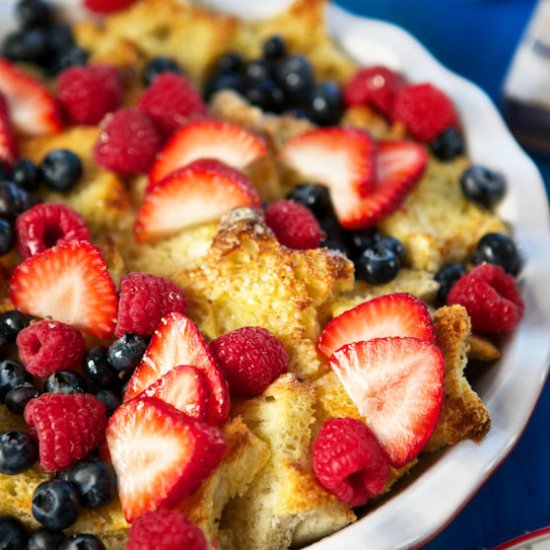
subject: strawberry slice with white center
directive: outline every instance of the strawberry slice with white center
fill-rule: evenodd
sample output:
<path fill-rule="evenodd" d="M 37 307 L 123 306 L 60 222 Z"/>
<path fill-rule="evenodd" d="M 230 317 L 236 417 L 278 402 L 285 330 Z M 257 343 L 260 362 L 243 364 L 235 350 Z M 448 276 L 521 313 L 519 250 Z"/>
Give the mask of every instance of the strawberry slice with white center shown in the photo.
<path fill-rule="evenodd" d="M 375 434 L 396 468 L 403 466 L 415 458 L 428 442 L 437 424 L 443 399 L 444 360 L 440 350 L 434 343 L 416 338 L 389 337 L 347 344 L 334 353 L 330 359 L 330 364 L 369 427 Z"/>
<path fill-rule="evenodd" d="M 149 242 L 176 234 L 186 228 L 193 225 L 217 220 L 225 213 L 236 207 L 243 206 L 260 207 L 260 197 L 247 176 L 240 172 L 214 159 L 200 159 L 172 173 L 152 188 L 146 195 L 137 216 L 134 231 L 136 241 L 140 243 Z"/>
<path fill-rule="evenodd" d="M 376 144 L 367 132 L 357 129 L 332 127 L 310 131 L 299 135 L 291 139 L 286 143 L 281 152 L 281 157 L 285 165 L 302 175 L 310 181 L 322 183 L 330 188 L 331 195 L 363 195 L 370 192 L 375 183 L 376 173 L 375 155 L 376 149 Z"/>
<path fill-rule="evenodd" d="M 11 125 L 6 101 L 3 95 L 0 92 L 0 160 L 11 167 L 15 162 L 17 158 L 17 144 Z"/>
<path fill-rule="evenodd" d="M 30 257 L 23 262 L 14 270 L 10 283 L 10 297 L 15 307 L 22 312 L 36 317 L 49 318 L 72 325 L 97 338 L 108 338 L 113 334 L 117 312 L 117 296 L 115 286 L 108 272 L 106 262 L 97 247 L 86 241 L 73 240 L 61 243 L 43 252 Z"/>
<path fill-rule="evenodd" d="M 123 401 L 127 401 L 145 390 L 164 375 L 180 365 L 191 365 L 198 369 L 206 378 L 210 395 L 208 411 L 208 421 L 214 424 L 221 424 L 228 418 L 230 403 L 227 383 L 214 357 L 210 351 L 208 344 L 194 323 L 184 315 L 180 313 L 173 312 L 162 319 L 141 361 L 128 382 Z"/>
<path fill-rule="evenodd" d="M 108 424 L 106 431 L 106 438 L 112 462 L 117 474 L 119 496 L 125 518 L 130 523 L 142 514 L 163 507 L 173 507 L 195 491 L 201 483 L 221 462 L 226 446 L 221 434 L 218 429 L 188 417 L 173 407 L 157 399 L 147 397 L 142 399 L 135 399 L 115 411 Z"/>
<path fill-rule="evenodd" d="M 23 71 L 5 59 L 0 59 L 0 92 L 6 97 L 12 122 L 20 132 L 30 135 L 45 135 L 59 132 L 63 126 L 63 119 L 60 106 L 53 94 L 38 80 L 29 74 Z"/>
<path fill-rule="evenodd" d="M 328 358 L 337 350 L 346 344 L 378 338 L 398 336 L 403 337 L 413 337 L 437 343 L 436 335 L 429 312 L 424 304 L 411 294 L 403 293 L 395 293 L 381 296 L 362 303 L 334 318 L 325 327 L 318 340 L 318 350 Z"/>
<path fill-rule="evenodd" d="M 149 187 L 153 186 L 172 172 L 200 158 L 211 158 L 216 159 L 234 168 L 242 169 L 251 163 L 266 155 L 267 147 L 265 141 L 257 135 L 237 125 L 222 121 L 205 119 L 192 122 L 186 124 L 176 131 L 159 153 L 150 173 Z"/>
<path fill-rule="evenodd" d="M 180 411 L 197 420 L 206 421 L 208 414 L 209 388 L 208 381 L 204 374 L 196 367 L 185 365 L 180 365 L 164 375 L 141 393 L 138 397 L 155 397 L 173 406 Z"/>

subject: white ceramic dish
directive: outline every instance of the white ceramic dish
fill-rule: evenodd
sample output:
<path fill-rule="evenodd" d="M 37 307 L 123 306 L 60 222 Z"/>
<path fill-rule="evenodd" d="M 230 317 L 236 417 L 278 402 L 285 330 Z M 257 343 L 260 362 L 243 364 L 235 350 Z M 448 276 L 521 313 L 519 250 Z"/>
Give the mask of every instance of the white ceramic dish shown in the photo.
<path fill-rule="evenodd" d="M 495 550 L 550 550 L 550 527 L 545 527 L 540 529 L 513 539 L 502 544 L 493 549 Z"/>
<path fill-rule="evenodd" d="M 360 64 L 384 63 L 401 70 L 412 81 L 430 81 L 443 89 L 452 97 L 460 112 L 467 140 L 469 154 L 474 161 L 496 168 L 505 174 L 509 183 L 509 191 L 498 212 L 512 226 L 526 263 L 520 278 L 526 305 L 526 314 L 520 326 L 506 342 L 502 360 L 488 370 L 475 386 L 491 413 L 493 424 L 491 431 L 480 446 L 466 440 L 443 452 L 430 467 L 405 487 L 353 525 L 310 546 L 314 550 L 342 550 L 366 548 L 370 550 L 394 550 L 415 547 L 432 537 L 451 521 L 516 444 L 534 408 L 546 378 L 550 359 L 550 294 L 546 290 L 550 274 L 550 226 L 548 204 L 542 179 L 535 166 L 513 139 L 488 97 L 477 87 L 443 67 L 413 38 L 401 29 L 389 24 L 354 16 L 332 5 L 328 11 L 331 33 Z M 0 0 L 0 33 L 11 23 L 13 0 Z M 235 12 L 249 13 L 250 3 L 245 0 L 210 0 L 218 7 L 225 5 Z M 271 0 L 264 5 L 272 12 L 277 1 L 289 3 L 285 0 Z M 76 0 L 62 0 L 69 9 L 75 9 Z M 254 16 L 262 16 L 262 9 L 254 9 Z"/>

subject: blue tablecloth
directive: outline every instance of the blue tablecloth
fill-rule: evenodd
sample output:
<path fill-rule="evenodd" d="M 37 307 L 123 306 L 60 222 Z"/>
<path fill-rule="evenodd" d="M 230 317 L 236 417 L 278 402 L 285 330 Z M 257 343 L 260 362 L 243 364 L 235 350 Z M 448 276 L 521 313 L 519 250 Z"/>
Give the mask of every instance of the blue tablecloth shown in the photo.
<path fill-rule="evenodd" d="M 471 1 L 459 0 L 424 0 L 417 2 L 407 0 L 337 0 L 342 7 L 357 13 L 386 20 L 400 25 L 413 34 L 446 66 L 476 83 L 489 94 L 497 106 L 501 103 L 501 87 L 512 55 L 536 2 L 532 0 Z M 520 442 L 505 462 L 464 509 L 444 531 L 424 547 L 429 550 L 472 550 L 492 547 L 520 534 L 550 524 L 550 439 L 547 434 L 550 415 L 550 382 L 543 393 L 532 418 Z M 550 158 L 533 156 L 544 178 L 547 192 L 550 188 Z"/>

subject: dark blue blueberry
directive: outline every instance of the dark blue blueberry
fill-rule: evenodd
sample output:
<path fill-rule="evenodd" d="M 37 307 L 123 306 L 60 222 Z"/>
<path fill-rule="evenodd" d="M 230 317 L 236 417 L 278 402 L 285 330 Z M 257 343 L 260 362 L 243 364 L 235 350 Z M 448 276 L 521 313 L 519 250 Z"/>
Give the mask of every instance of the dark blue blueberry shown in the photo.
<path fill-rule="evenodd" d="M 445 130 L 430 144 L 430 148 L 433 154 L 442 161 L 449 161 L 464 154 L 465 150 L 464 141 L 461 133 L 458 129 L 451 127 Z"/>
<path fill-rule="evenodd" d="M 483 166 L 476 165 L 467 169 L 463 174 L 460 181 L 461 187 L 464 194 L 468 199 L 485 207 L 490 208 L 501 200 L 505 193 L 506 189 L 506 183 L 502 174 Z"/>
<path fill-rule="evenodd" d="M 15 244 L 16 240 L 16 236 L 15 227 L 13 222 L 0 217 L 0 256 L 3 256 L 9 253 L 13 248 Z"/>
<path fill-rule="evenodd" d="M 144 68 L 143 77 L 145 85 L 150 86 L 151 84 L 158 75 L 162 73 L 169 72 L 179 74 L 183 74 L 183 71 L 179 63 L 173 58 L 164 56 L 160 56 L 152 59 Z"/>
<path fill-rule="evenodd" d="M 56 191 L 63 192 L 68 192 L 77 184 L 81 177 L 83 169 L 81 159 L 73 152 L 66 149 L 57 149 L 47 154 L 40 163 L 40 170 L 44 181 L 47 186 Z"/>
<path fill-rule="evenodd" d="M 17 430 L 11 430 L 0 434 L 0 473 L 8 475 L 14 475 L 22 472 L 32 467 L 35 463 L 38 457 L 38 446 L 36 441 L 24 432 Z"/>
<path fill-rule="evenodd" d="M 25 407 L 30 400 L 40 395 L 40 391 L 30 383 L 27 382 L 8 391 L 5 397 L 5 404 L 7 409 L 14 414 L 21 415 L 23 414 Z"/>
<path fill-rule="evenodd" d="M 346 233 L 350 245 L 356 256 L 360 256 L 365 249 L 374 247 L 378 241 L 382 238 L 381 234 L 374 228 L 358 230 Z"/>
<path fill-rule="evenodd" d="M 324 239 L 321 241 L 320 246 L 340 251 L 350 259 L 352 255 L 347 239 L 346 233 L 338 222 L 333 212 L 331 210 L 324 215 L 318 218 L 319 223 L 324 233 Z"/>
<path fill-rule="evenodd" d="M 40 27 L 48 25 L 52 18 L 52 10 L 50 4 L 43 0 L 20 0 L 16 6 L 16 17 L 22 27 Z"/>
<path fill-rule="evenodd" d="M 24 195 L 28 195 L 25 191 L 19 188 L 12 182 L 5 181 L 0 183 L 0 217 L 12 219 L 24 211 L 23 206 L 25 199 Z"/>
<path fill-rule="evenodd" d="M 276 68 L 276 78 L 285 95 L 293 105 L 306 104 L 310 97 L 310 93 L 314 83 L 314 76 L 312 67 L 306 56 L 296 55 L 286 57 L 286 58 L 280 61 Z"/>
<path fill-rule="evenodd" d="M 110 417 L 114 412 L 121 404 L 122 402 L 120 397 L 116 395 L 113 391 L 105 389 L 100 389 L 96 394 L 96 398 L 100 401 L 105 405 L 107 417 Z"/>
<path fill-rule="evenodd" d="M 10 310 L 0 314 L 0 335 L 9 342 L 15 342 L 16 338 L 20 331 L 29 326 L 30 322 L 30 318 L 26 315 L 16 310 Z"/>
<path fill-rule="evenodd" d="M 22 550 L 24 549 L 28 539 L 28 535 L 25 527 L 20 520 L 12 516 L 4 516 L 0 516 L 0 548 L 3 550 Z"/>
<path fill-rule="evenodd" d="M 282 112 L 284 105 L 284 95 L 278 86 L 271 80 L 264 80 L 262 81 L 258 81 L 246 87 L 244 94 L 247 99 L 254 105 L 267 112 L 278 113 Z"/>
<path fill-rule="evenodd" d="M 40 182 L 40 174 L 38 169 L 34 163 L 27 159 L 21 159 L 13 166 L 11 177 L 14 184 L 28 192 L 33 192 L 37 190 Z"/>
<path fill-rule="evenodd" d="M 315 184 L 299 184 L 287 196 L 287 198 L 295 201 L 307 207 L 319 218 L 324 216 L 328 213 L 332 212 L 332 205 L 329 192 L 326 186 Z"/>
<path fill-rule="evenodd" d="M 401 242 L 397 239 L 393 237 L 389 236 L 382 236 L 378 241 L 378 246 L 386 247 L 392 250 L 396 255 L 398 259 L 401 266 L 403 265 L 405 252 L 404 248 Z"/>
<path fill-rule="evenodd" d="M 375 244 L 373 247 L 365 249 L 359 258 L 356 262 L 356 271 L 357 277 L 369 283 L 374 285 L 387 283 L 396 277 L 400 268 L 400 262 L 394 251 L 389 248 Z"/>
<path fill-rule="evenodd" d="M 263 43 L 262 48 L 263 57 L 267 59 L 274 60 L 280 59 L 286 55 L 287 49 L 286 43 L 283 37 L 279 35 L 274 35 L 269 38 Z"/>
<path fill-rule="evenodd" d="M 119 372 L 129 371 L 133 369 L 139 364 L 148 344 L 147 340 L 133 333 L 127 333 L 111 344 L 108 350 L 108 359 L 113 368 Z"/>
<path fill-rule="evenodd" d="M 57 59 L 57 62 L 54 68 L 54 73 L 63 71 L 65 69 L 76 66 L 83 66 L 87 64 L 89 59 L 89 52 L 77 45 L 73 45 L 59 55 Z"/>
<path fill-rule="evenodd" d="M 117 374 L 113 369 L 107 358 L 107 348 L 103 346 L 97 346 L 90 349 L 87 353 L 84 360 L 84 376 L 90 381 L 93 386 L 100 388 L 110 388 L 117 380 Z"/>
<path fill-rule="evenodd" d="M 41 29 L 37 28 L 33 29 L 15 31 L 7 35 L 4 40 L 2 48 L 2 54 L 7 58 L 13 61 L 30 63 L 40 65 L 43 61 L 47 52 L 48 42 L 47 34 Z"/>
<path fill-rule="evenodd" d="M 11 177 L 11 169 L 9 165 L 4 161 L 0 160 L 0 182 L 8 181 Z"/>
<path fill-rule="evenodd" d="M 59 550 L 106 550 L 103 544 L 100 539 L 93 535 L 89 534 L 76 534 L 78 535 L 73 535 L 65 540 L 59 547 Z"/>
<path fill-rule="evenodd" d="M 438 304 L 442 305 L 446 303 L 447 296 L 453 286 L 462 276 L 466 274 L 466 269 L 464 265 L 459 263 L 451 263 L 442 266 L 436 274 L 434 278 L 440 284 L 436 297 Z"/>
<path fill-rule="evenodd" d="M 54 531 L 66 529 L 76 521 L 79 510 L 79 502 L 78 493 L 75 487 L 69 482 L 59 479 L 54 479 L 41 483 L 35 490 L 32 499 L 32 513 L 35 519 L 45 527 Z"/>
<path fill-rule="evenodd" d="M 240 94 L 243 94 L 244 90 L 243 82 L 241 76 L 235 73 L 227 73 L 214 76 L 208 81 L 205 87 L 204 94 L 206 99 L 209 100 L 216 93 L 222 90 L 232 90 Z"/>
<path fill-rule="evenodd" d="M 48 393 L 57 393 L 70 394 L 85 393 L 87 389 L 86 383 L 83 377 L 79 373 L 72 371 L 57 371 L 47 377 L 44 386 L 44 391 Z"/>
<path fill-rule="evenodd" d="M 330 126 L 338 124 L 344 112 L 344 106 L 340 87 L 334 82 L 324 82 L 315 86 L 311 93 L 309 110 L 309 118 L 315 123 L 321 126 Z"/>
<path fill-rule="evenodd" d="M 100 461 L 82 461 L 73 466 L 68 472 L 67 480 L 75 486 L 79 495 L 81 506 L 89 508 L 96 508 L 105 504 L 111 500 L 116 495 L 117 489 L 117 478 L 113 466 L 108 463 Z"/>
<path fill-rule="evenodd" d="M 242 57 L 238 52 L 230 51 L 220 56 L 216 61 L 214 67 L 214 73 L 217 73 L 219 75 L 225 73 L 235 73 L 240 71 L 243 66 L 243 62 Z"/>
<path fill-rule="evenodd" d="M 59 546 L 66 538 L 65 534 L 61 531 L 54 531 L 42 528 L 34 532 L 30 537 L 27 544 L 26 550 L 58 550 Z"/>
<path fill-rule="evenodd" d="M 5 358 L 8 354 L 9 350 L 9 343 L 5 337 L 1 336 L 0 337 L 0 360 Z"/>
<path fill-rule="evenodd" d="M 56 59 L 60 57 L 65 52 L 71 49 L 75 44 L 75 43 L 71 28 L 69 25 L 62 23 L 55 23 L 48 26 L 46 29 L 49 44 L 48 48 L 52 56 Z"/>
<path fill-rule="evenodd" d="M 266 60 L 258 59 L 247 63 L 242 72 L 247 85 L 260 82 L 267 80 L 271 80 L 273 76 L 273 72 L 274 68 L 272 63 Z"/>
<path fill-rule="evenodd" d="M 0 363 L 0 402 L 4 403 L 6 394 L 12 389 L 18 386 L 22 385 L 30 379 L 29 375 L 25 370 L 23 366 L 20 362 L 12 360 L 5 360 Z"/>
<path fill-rule="evenodd" d="M 501 266 L 505 271 L 514 276 L 518 274 L 521 268 L 521 259 L 514 241 L 506 235 L 499 233 L 489 233 L 482 237 L 478 243 L 473 261 L 477 265 L 485 262 Z"/>

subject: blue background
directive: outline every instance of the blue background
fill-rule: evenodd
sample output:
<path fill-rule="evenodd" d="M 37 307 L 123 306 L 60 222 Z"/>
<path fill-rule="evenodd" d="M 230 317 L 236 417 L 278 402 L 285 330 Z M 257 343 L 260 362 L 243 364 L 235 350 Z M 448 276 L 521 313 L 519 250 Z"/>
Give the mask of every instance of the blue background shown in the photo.
<path fill-rule="evenodd" d="M 400 25 L 413 34 L 447 67 L 476 83 L 488 93 L 498 107 L 501 102 L 501 89 L 510 60 L 536 2 L 532 0 L 497 0 L 481 2 L 453 0 L 336 0 L 339 5 L 356 13 L 389 21 Z M 492 547 L 524 533 L 550 524 L 550 438 L 547 433 L 550 416 L 550 384 L 547 384 L 531 420 L 520 442 L 505 462 L 450 525 L 424 548 L 428 550 L 466 550 Z M 550 180 L 550 158 L 531 155 L 541 171 L 548 191 Z"/>

